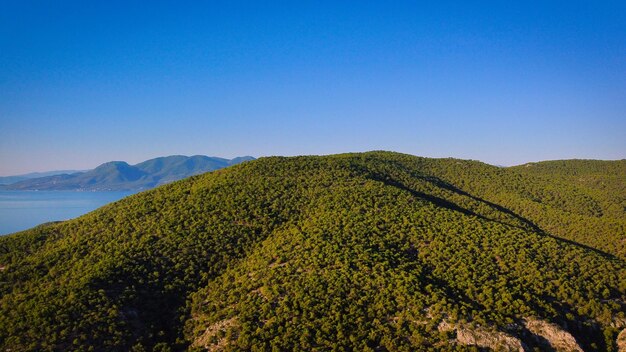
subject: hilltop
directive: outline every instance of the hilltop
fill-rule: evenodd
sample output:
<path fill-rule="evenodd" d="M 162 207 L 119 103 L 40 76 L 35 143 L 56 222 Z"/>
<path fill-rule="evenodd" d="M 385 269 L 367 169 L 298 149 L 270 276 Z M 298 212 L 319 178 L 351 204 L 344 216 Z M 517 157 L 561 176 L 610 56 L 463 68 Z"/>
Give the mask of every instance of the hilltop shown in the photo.
<path fill-rule="evenodd" d="M 156 350 L 368 350 L 372 351 L 451 350 L 554 350 L 615 351 L 618 333 L 626 327 L 626 225 L 625 162 L 563 161 L 500 169 L 477 161 L 422 158 L 387 151 L 317 157 L 264 158 L 178 181 L 129 197 L 74 220 L 46 225 L 0 238 L 0 350 Z"/>
<path fill-rule="evenodd" d="M 1 189 L 14 190 L 70 190 L 93 191 L 122 191 L 130 190 L 134 191 L 148 189 L 191 176 L 215 170 L 254 159 L 248 156 L 229 159 L 197 155 L 191 157 L 176 155 L 151 159 L 132 166 L 122 161 L 114 161 L 105 163 L 92 170 L 82 172 L 66 173 L 28 179 L 6 185 Z"/>

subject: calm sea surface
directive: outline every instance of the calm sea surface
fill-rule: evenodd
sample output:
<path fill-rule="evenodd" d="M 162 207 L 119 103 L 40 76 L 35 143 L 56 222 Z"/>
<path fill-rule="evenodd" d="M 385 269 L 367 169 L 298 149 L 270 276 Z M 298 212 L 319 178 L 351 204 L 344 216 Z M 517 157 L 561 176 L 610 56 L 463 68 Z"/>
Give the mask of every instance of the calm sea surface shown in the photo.
<path fill-rule="evenodd" d="M 53 221 L 66 220 L 80 216 L 111 202 L 118 200 L 135 192 L 83 192 L 61 191 L 0 191 L 0 235 L 3 235 L 27 229 L 46 222 Z"/>

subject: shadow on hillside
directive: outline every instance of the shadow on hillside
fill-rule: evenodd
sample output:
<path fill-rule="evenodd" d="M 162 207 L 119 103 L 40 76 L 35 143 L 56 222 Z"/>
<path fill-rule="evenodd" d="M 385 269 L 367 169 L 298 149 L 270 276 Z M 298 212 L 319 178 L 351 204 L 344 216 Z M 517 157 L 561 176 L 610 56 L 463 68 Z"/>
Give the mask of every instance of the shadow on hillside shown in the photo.
<path fill-rule="evenodd" d="M 438 206 L 451 210 L 459 212 L 465 215 L 472 216 L 488 221 L 496 222 L 504 225 L 517 227 L 524 229 L 523 227 L 514 225 L 498 220 L 489 218 L 466 208 L 462 207 L 455 203 L 440 197 L 421 192 L 407 186 L 402 182 L 386 177 L 382 177 L 378 175 L 370 174 L 370 178 L 373 180 L 378 181 L 390 186 L 409 193 L 415 197 L 432 203 Z M 532 224 L 532 229 L 540 233 L 540 229 L 536 225 Z M 420 177 L 419 178 L 428 182 L 434 182 L 428 178 Z M 479 198 L 469 197 L 475 200 L 480 201 Z M 454 189 L 461 192 L 459 189 L 453 188 Z M 439 188 L 441 186 L 435 183 Z M 464 193 L 458 193 L 466 196 Z"/>
<path fill-rule="evenodd" d="M 488 221 L 494 221 L 482 215 L 460 206 L 455 203 L 439 197 L 415 190 L 395 180 L 375 178 L 375 180 L 385 183 L 385 184 L 402 190 L 408 192 L 414 196 L 414 197 L 422 199 L 444 208 L 462 213 L 462 214 L 470 216 L 474 216 Z"/>
<path fill-rule="evenodd" d="M 491 208 L 504 213 L 520 222 L 523 226 L 516 225 L 499 220 L 489 218 L 443 198 L 421 192 L 411 188 L 403 183 L 397 180 L 370 172 L 368 178 L 402 190 L 408 192 L 414 196 L 444 208 L 459 212 L 465 215 L 474 216 L 481 219 L 519 228 L 523 230 L 530 230 L 540 235 L 550 237 L 558 241 L 590 251 L 604 258 L 612 260 L 618 259 L 614 255 L 586 245 L 548 233 L 535 223 L 528 219 L 503 206 L 470 194 L 438 178 L 426 176 L 416 175 L 409 173 L 411 177 L 430 183 L 435 186 L 468 198 L 485 205 Z"/>
<path fill-rule="evenodd" d="M 519 324 L 519 328 L 520 330 L 517 334 L 526 345 L 528 348 L 528 350 L 539 350 L 543 352 L 555 352 L 557 351 L 553 348 L 548 340 L 542 336 L 534 334 L 529 330 L 522 324 Z"/>
<path fill-rule="evenodd" d="M 487 205 L 495 209 L 513 217 L 530 228 L 535 232 L 541 235 L 550 237 L 562 242 L 588 250 L 589 250 L 607 259 L 615 259 L 615 256 L 606 252 L 597 249 L 574 241 L 553 235 L 547 232 L 535 223 L 505 207 L 470 194 L 444 181 L 434 177 L 428 180 L 424 177 L 421 179 L 423 179 L 434 184 L 435 185 L 450 191 L 470 198 L 476 201 Z"/>
<path fill-rule="evenodd" d="M 514 218 L 520 222 L 527 226 L 534 231 L 542 233 L 544 232 L 539 226 L 528 219 L 523 217 L 509 209 L 505 207 L 500 205 L 475 196 L 468 193 L 444 181 L 434 177 L 423 177 L 419 177 L 419 178 L 436 186 L 447 190 L 460 195 L 465 196 L 480 203 L 482 203 L 496 210 L 504 213 Z"/>

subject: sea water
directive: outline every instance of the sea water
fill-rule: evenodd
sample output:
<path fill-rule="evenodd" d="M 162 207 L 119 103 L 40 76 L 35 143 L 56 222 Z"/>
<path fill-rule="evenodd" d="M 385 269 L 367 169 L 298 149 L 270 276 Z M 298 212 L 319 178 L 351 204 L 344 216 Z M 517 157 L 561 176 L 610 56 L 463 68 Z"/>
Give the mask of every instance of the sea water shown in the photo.
<path fill-rule="evenodd" d="M 0 235 L 4 235 L 33 227 L 46 222 L 68 220 L 87 213 L 107 204 L 118 200 L 134 193 L 129 191 L 84 192 L 74 191 L 0 191 Z"/>

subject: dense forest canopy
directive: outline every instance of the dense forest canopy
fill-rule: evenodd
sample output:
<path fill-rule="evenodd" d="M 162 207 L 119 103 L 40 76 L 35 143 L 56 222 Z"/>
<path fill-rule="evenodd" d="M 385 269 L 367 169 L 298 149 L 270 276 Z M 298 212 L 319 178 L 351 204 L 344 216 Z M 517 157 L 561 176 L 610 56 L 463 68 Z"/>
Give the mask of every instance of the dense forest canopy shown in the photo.
<path fill-rule="evenodd" d="M 573 350 L 617 351 L 616 337 L 626 325 L 626 161 L 581 160 L 542 162 L 501 169 L 476 161 L 422 158 L 388 151 L 315 157 L 264 158 L 176 182 L 123 199 L 74 220 L 41 226 L 0 239 L 0 347 L 4 350 L 166 351 L 187 350 L 368 350 L 381 351 L 502 349 L 507 350 L 560 350 L 547 331 L 558 331 Z"/>

